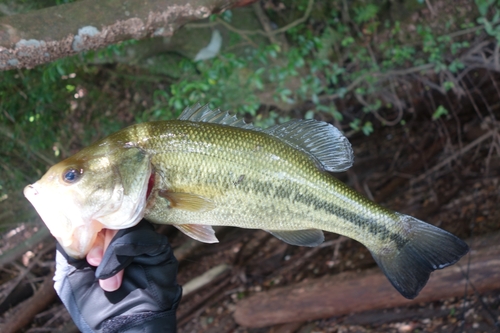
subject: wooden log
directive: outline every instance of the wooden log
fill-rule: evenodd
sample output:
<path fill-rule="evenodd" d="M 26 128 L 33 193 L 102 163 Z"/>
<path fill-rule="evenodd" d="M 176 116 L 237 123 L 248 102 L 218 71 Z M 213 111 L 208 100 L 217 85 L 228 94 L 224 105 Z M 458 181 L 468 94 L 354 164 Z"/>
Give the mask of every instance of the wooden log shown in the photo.
<path fill-rule="evenodd" d="M 32 298 L 29 299 L 18 305 L 9 312 L 6 316 L 6 321 L 2 328 L 0 327 L 1 332 L 6 333 L 13 333 L 17 332 L 30 323 L 36 315 L 52 303 L 56 298 L 56 293 L 53 287 L 53 281 L 52 274 L 49 274 L 44 280 L 37 291 Z"/>
<path fill-rule="evenodd" d="M 307 321 L 365 311 L 411 305 L 459 296 L 476 291 L 483 292 L 500 289 L 500 232 L 493 235 L 469 241 L 472 249 L 469 256 L 464 257 L 459 263 L 445 269 L 433 272 L 427 285 L 416 299 L 412 300 L 405 299 L 398 293 L 379 269 L 372 269 L 360 273 L 348 272 L 312 280 L 304 281 L 295 285 L 273 289 L 267 292 L 258 293 L 238 303 L 234 315 L 235 321 L 242 326 L 251 327 L 264 327 L 284 323 L 303 321 Z M 467 279 L 467 273 L 469 284 L 466 289 Z"/>

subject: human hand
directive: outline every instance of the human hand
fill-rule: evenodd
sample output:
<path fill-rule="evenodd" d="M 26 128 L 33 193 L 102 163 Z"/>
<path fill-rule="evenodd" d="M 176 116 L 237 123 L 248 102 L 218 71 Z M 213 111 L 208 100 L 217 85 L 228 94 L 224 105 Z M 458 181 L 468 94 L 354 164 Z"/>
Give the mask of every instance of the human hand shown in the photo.
<path fill-rule="evenodd" d="M 87 262 L 92 266 L 99 266 L 103 259 L 105 253 L 111 241 L 118 231 L 119 230 L 103 229 L 98 235 L 95 242 L 93 246 L 89 252 L 86 257 Z M 117 274 L 107 279 L 100 279 L 99 284 L 103 290 L 110 292 L 117 290 L 121 285 L 123 278 L 124 270 L 120 270 Z"/>
<path fill-rule="evenodd" d="M 142 220 L 137 226 L 116 232 L 114 236 L 103 234 L 102 256 L 96 249 L 96 256 L 90 255 L 90 261 L 99 260 L 97 269 L 85 260 L 77 260 L 67 256 L 59 246 L 56 258 L 55 288 L 79 329 L 83 332 L 136 332 L 175 332 L 176 323 L 175 312 L 181 296 L 181 287 L 176 283 L 177 262 L 165 236 L 157 234 L 148 222 Z M 112 292 L 107 291 L 106 282 L 102 288 L 103 281 L 111 281 L 120 271 L 122 275 L 109 285 L 118 283 L 118 288 Z"/>

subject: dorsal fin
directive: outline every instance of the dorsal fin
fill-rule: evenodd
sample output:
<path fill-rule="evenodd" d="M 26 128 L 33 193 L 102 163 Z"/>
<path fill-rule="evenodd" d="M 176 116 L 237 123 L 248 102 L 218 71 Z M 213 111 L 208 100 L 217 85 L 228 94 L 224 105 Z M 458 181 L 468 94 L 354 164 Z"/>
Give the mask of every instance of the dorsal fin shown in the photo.
<path fill-rule="evenodd" d="M 203 122 L 214 123 L 247 129 L 253 129 L 251 130 L 261 131 L 261 129 L 253 126 L 252 124 L 247 124 L 243 119 L 239 119 L 235 116 L 230 114 L 226 111 L 221 111 L 220 109 L 212 110 L 209 108 L 208 104 L 202 106 L 198 103 L 190 107 L 185 108 L 182 113 L 177 120 L 185 120 L 195 122 Z"/>
<path fill-rule="evenodd" d="M 313 120 L 304 120 L 296 119 L 283 124 L 273 126 L 262 131 L 286 142 L 293 147 L 306 153 L 316 160 L 321 166 L 325 170 L 333 172 L 341 172 L 347 170 L 352 166 L 354 157 L 351 145 L 346 137 L 336 128 L 329 123 Z"/>

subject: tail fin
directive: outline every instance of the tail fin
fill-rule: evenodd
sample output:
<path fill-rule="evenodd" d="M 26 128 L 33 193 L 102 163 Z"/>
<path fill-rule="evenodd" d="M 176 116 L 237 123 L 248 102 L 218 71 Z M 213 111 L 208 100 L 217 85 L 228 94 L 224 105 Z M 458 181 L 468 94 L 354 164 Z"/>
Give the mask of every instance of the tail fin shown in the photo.
<path fill-rule="evenodd" d="M 394 287 L 405 297 L 409 299 L 415 298 L 428 281 L 431 272 L 437 269 L 441 269 L 454 264 L 463 256 L 467 253 L 469 249 L 467 244 L 455 236 L 441 229 L 412 217 L 403 214 L 399 214 L 401 222 L 408 226 L 408 233 L 405 237 L 405 242 L 401 247 L 392 251 L 382 251 L 378 253 L 371 249 L 372 255 L 377 263 Z"/>

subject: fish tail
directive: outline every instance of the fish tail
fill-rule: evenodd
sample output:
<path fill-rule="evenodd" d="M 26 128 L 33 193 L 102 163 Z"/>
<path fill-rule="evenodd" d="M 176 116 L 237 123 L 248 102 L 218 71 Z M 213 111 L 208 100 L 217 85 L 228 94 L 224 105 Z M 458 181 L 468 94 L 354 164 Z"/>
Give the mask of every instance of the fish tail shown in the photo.
<path fill-rule="evenodd" d="M 401 222 L 405 227 L 405 235 L 400 240 L 389 243 L 393 244 L 377 250 L 370 249 L 372 255 L 377 263 L 394 287 L 405 297 L 409 299 L 415 298 L 428 281 L 431 272 L 435 270 L 444 268 L 455 263 L 469 251 L 468 245 L 465 242 L 448 232 L 410 216 L 398 213 Z"/>

